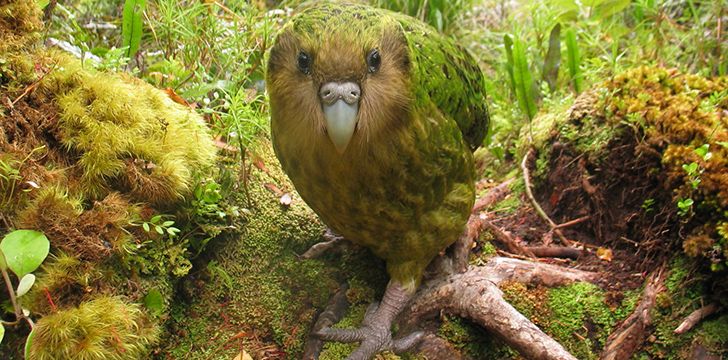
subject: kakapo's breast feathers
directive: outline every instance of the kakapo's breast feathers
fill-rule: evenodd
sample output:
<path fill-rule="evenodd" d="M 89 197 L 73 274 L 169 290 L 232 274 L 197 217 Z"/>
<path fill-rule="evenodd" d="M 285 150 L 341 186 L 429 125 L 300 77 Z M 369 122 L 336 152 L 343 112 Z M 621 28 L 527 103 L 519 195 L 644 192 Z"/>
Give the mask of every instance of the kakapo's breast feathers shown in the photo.
<path fill-rule="evenodd" d="M 354 3 L 328 2 L 315 1 L 303 6 L 301 10 L 302 14 L 292 21 L 291 26 L 295 27 L 297 33 L 316 34 L 312 29 L 319 28 L 339 29 L 352 32 L 356 36 L 367 38 L 384 27 L 393 23 L 400 27 L 409 47 L 410 86 L 415 105 L 424 108 L 429 108 L 425 102 L 430 101 L 442 112 L 445 118 L 456 122 L 471 150 L 481 145 L 488 131 L 490 119 L 486 103 L 485 83 L 483 75 L 477 63 L 467 50 L 433 28 L 420 21 L 409 16 L 387 10 Z M 352 28 L 353 23 L 364 24 L 361 28 Z"/>

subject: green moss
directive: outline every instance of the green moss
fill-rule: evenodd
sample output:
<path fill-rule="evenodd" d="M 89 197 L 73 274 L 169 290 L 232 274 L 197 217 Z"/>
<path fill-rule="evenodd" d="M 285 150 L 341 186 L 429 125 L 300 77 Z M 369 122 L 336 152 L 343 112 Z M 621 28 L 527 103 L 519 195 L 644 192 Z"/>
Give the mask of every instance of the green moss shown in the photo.
<path fill-rule="evenodd" d="M 30 45 L 39 38 L 39 31 L 44 27 L 40 19 L 40 9 L 35 2 L 22 0 L 0 2 L 0 58 L 7 52 L 16 51 Z"/>
<path fill-rule="evenodd" d="M 176 103 L 165 93 L 137 79 L 118 74 L 98 72 L 84 68 L 78 60 L 51 51 L 49 55 L 57 64 L 58 70 L 52 72 L 41 81 L 39 91 L 54 95 L 59 109 L 59 130 L 61 143 L 69 150 L 79 154 L 78 164 L 82 170 L 79 184 L 82 193 L 92 199 L 102 198 L 113 190 L 122 191 L 138 201 L 143 201 L 159 207 L 169 206 L 179 202 L 185 194 L 189 194 L 194 172 L 202 171 L 211 164 L 215 156 L 215 149 L 202 118 L 190 109 Z"/>
<path fill-rule="evenodd" d="M 725 314 L 715 319 L 709 320 L 702 322 L 697 331 L 703 342 L 708 348 L 717 352 L 720 351 L 725 351 L 728 344 L 728 314 Z"/>
<path fill-rule="evenodd" d="M 148 321 L 138 305 L 128 303 L 118 298 L 110 297 L 101 297 L 94 300 L 83 303 L 77 308 L 62 310 L 41 319 L 36 325 L 29 355 L 29 360 L 62 359 L 86 359 L 90 360 L 137 359 L 146 356 L 150 346 L 157 341 L 159 329 Z"/>
<path fill-rule="evenodd" d="M 485 332 L 482 328 L 464 319 L 454 316 L 445 316 L 438 331 L 439 336 L 449 341 L 453 346 L 464 354 L 475 359 L 497 359 L 512 358 L 516 357 L 517 353 Z"/>

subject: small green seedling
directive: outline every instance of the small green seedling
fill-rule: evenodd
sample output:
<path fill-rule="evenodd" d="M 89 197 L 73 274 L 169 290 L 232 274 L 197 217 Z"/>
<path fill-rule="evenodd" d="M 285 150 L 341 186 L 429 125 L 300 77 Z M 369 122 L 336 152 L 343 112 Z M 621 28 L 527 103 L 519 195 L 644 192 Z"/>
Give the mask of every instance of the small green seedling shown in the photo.
<path fill-rule="evenodd" d="M 32 273 L 39 267 L 49 254 L 50 242 L 43 233 L 32 230 L 16 230 L 7 234 L 0 243 L 0 268 L 15 315 L 15 321 L 9 322 L 2 321 L 0 328 L 0 341 L 2 341 L 5 331 L 5 326 L 13 326 L 18 324 L 23 320 L 27 321 L 31 328 L 31 335 L 34 323 L 29 316 L 29 312 L 19 304 L 18 299 L 27 293 L 32 287 L 36 278 Z M 13 286 L 8 270 L 15 274 L 19 280 L 17 287 Z M 29 336 L 26 342 L 26 350 L 29 346 L 32 336 Z"/>

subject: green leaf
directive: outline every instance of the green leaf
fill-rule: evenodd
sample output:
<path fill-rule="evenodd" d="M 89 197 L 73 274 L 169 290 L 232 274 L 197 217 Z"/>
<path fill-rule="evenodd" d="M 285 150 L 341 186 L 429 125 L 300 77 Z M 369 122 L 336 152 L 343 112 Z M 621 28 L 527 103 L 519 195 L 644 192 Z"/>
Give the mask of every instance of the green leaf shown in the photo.
<path fill-rule="evenodd" d="M 19 277 L 21 277 L 37 269 L 47 256 L 49 251 L 50 244 L 47 238 L 43 233 L 32 230 L 15 230 L 5 236 L 0 244 L 0 249 L 5 255 L 5 259 L 9 268 Z"/>
<path fill-rule="evenodd" d="M 150 220 L 151 223 L 156 224 L 161 220 L 162 216 L 163 215 L 154 215 Z"/>
<path fill-rule="evenodd" d="M 128 47 L 126 56 L 130 58 L 134 57 L 140 46 L 143 29 L 142 26 L 142 14 L 146 5 L 146 0 L 125 0 L 122 18 L 122 46 Z"/>
<path fill-rule="evenodd" d="M 46 8 L 49 5 L 50 1 L 51 0 L 37 0 L 38 7 L 42 10 Z"/>
<path fill-rule="evenodd" d="M 504 37 L 504 49 L 505 47 L 507 61 L 505 66 L 510 80 L 509 84 L 512 92 L 515 97 L 516 91 L 516 85 L 514 76 L 513 71 L 514 65 L 512 48 L 513 46 L 513 42 L 510 36 L 507 33 Z"/>
<path fill-rule="evenodd" d="M 151 231 L 150 230 L 150 228 L 149 223 L 145 222 L 142 225 L 143 229 L 147 232 Z"/>
<path fill-rule="evenodd" d="M 158 234 L 163 235 L 164 233 L 164 231 L 161 226 L 155 225 L 155 230 Z"/>
<path fill-rule="evenodd" d="M 561 25 L 557 23 L 551 31 L 549 39 L 549 45 L 543 66 L 543 80 L 547 82 L 551 91 L 555 91 L 558 78 L 561 56 L 561 50 L 560 46 L 561 42 L 561 38 L 560 33 Z"/>
<path fill-rule="evenodd" d="M 164 310 L 164 301 L 162 295 L 159 290 L 152 288 L 144 298 L 144 303 L 146 307 L 150 310 L 153 315 L 158 316 L 162 314 Z"/>
<path fill-rule="evenodd" d="M 161 226 L 168 227 L 174 224 L 174 221 L 165 221 L 161 224 L 163 225 Z"/>
<path fill-rule="evenodd" d="M 567 64 L 569 71 L 570 78 L 572 79 L 574 90 L 578 95 L 582 90 L 582 73 L 580 67 L 580 63 L 581 61 L 577 41 L 575 29 L 571 28 L 566 31 L 565 38 L 567 49 Z"/>
<path fill-rule="evenodd" d="M 35 275 L 33 274 L 26 274 L 26 275 L 22 277 L 17 288 L 16 293 L 16 297 L 20 297 L 27 293 L 33 285 L 36 279 Z"/>
<path fill-rule="evenodd" d="M 30 349 L 32 346 L 32 342 L 35 335 L 35 329 L 33 329 L 29 334 L 26 340 L 26 341 L 24 349 L 24 358 L 26 359 L 30 359 Z"/>
<path fill-rule="evenodd" d="M 535 97 L 533 89 L 533 80 L 526 57 L 526 45 L 520 38 L 516 38 L 513 43 L 513 54 L 514 66 L 513 70 L 516 87 L 516 94 L 519 105 L 524 113 L 528 116 L 531 121 L 536 114 L 537 110 L 535 101 Z"/>
<path fill-rule="evenodd" d="M 4 337 L 5 331 L 5 329 L 4 327 L 1 323 L 0 325 L 0 342 L 1 344 Z"/>
<path fill-rule="evenodd" d="M 591 18 L 595 20 L 602 20 L 607 18 L 617 13 L 622 11 L 630 5 L 630 0 L 606 0 L 604 1 L 599 1 L 599 3 L 595 5 L 593 9 Z"/>

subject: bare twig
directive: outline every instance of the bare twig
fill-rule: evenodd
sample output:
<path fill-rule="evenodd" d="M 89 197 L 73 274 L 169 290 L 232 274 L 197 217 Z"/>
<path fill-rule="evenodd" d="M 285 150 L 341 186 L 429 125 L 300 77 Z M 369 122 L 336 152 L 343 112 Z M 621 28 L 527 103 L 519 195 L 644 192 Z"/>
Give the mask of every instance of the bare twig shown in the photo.
<path fill-rule="evenodd" d="M 57 64 L 58 63 L 54 63 L 50 68 L 41 75 L 38 79 L 28 86 L 26 88 L 23 93 L 10 103 L 11 107 L 12 108 L 19 101 L 24 97 L 34 90 L 48 74 L 54 70 Z"/>
<path fill-rule="evenodd" d="M 708 316 L 716 312 L 719 308 L 718 304 L 714 303 L 710 304 L 702 307 L 694 311 L 685 318 L 681 323 L 674 331 L 675 334 L 682 334 L 692 329 L 696 325 L 703 319 Z"/>
<path fill-rule="evenodd" d="M 592 217 L 589 215 L 587 215 L 582 217 L 566 222 L 556 225 L 556 229 L 561 229 L 575 225 L 588 220 Z"/>
<path fill-rule="evenodd" d="M 521 163 L 521 167 L 525 184 L 526 193 L 533 207 L 542 219 L 546 221 L 550 227 L 551 230 L 557 235 L 564 245 L 572 245 L 572 242 L 566 238 L 558 227 L 558 225 L 552 220 L 550 218 L 541 207 L 533 195 L 531 187 L 530 175 L 527 164 L 529 158 L 533 152 L 533 148 L 530 148 L 524 157 Z"/>

